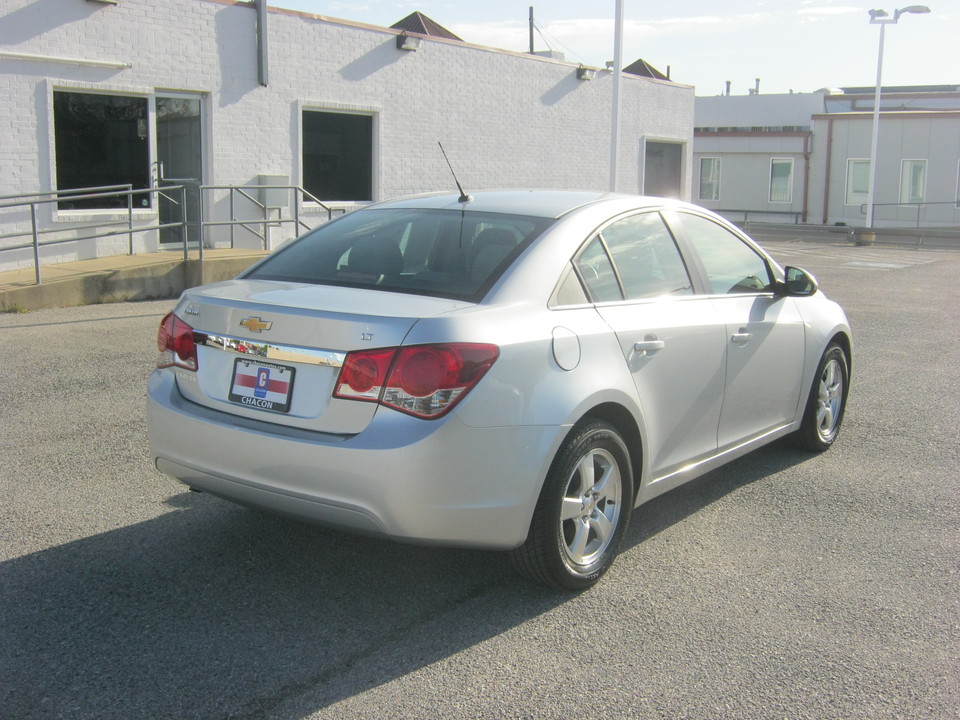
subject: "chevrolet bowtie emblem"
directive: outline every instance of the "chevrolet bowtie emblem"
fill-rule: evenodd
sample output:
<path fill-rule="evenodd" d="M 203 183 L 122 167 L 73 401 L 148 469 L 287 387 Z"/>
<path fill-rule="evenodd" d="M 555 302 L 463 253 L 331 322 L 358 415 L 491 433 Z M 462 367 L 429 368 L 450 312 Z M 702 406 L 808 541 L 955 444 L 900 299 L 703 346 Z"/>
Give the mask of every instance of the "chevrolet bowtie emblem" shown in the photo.
<path fill-rule="evenodd" d="M 259 333 L 264 330 L 269 330 L 272 326 L 272 321 L 264 321 L 259 317 L 253 316 L 244 319 L 240 321 L 239 325 L 246 328 L 252 332 Z"/>

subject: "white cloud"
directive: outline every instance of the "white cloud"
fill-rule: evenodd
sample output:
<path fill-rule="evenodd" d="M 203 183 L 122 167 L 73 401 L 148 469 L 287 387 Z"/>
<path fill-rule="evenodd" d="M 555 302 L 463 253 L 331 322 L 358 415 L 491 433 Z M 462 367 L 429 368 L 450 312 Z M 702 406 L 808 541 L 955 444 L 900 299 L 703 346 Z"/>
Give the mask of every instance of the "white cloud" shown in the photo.
<path fill-rule="evenodd" d="M 862 8 L 846 6 L 821 6 L 817 7 L 805 8 L 798 11 L 799 15 L 839 15 L 860 12 Z"/>

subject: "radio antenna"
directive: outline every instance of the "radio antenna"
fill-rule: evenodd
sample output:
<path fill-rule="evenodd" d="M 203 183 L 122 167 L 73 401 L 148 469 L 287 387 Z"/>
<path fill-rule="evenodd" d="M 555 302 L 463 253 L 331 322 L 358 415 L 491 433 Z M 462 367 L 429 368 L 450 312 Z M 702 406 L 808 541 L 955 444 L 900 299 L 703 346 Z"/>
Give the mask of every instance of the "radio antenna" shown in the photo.
<path fill-rule="evenodd" d="M 465 193 L 447 156 L 441 143 L 438 140 L 438 145 L 449 168 L 460 193 L 460 197 L 458 198 L 458 202 L 465 203 L 472 201 L 473 197 Z"/>

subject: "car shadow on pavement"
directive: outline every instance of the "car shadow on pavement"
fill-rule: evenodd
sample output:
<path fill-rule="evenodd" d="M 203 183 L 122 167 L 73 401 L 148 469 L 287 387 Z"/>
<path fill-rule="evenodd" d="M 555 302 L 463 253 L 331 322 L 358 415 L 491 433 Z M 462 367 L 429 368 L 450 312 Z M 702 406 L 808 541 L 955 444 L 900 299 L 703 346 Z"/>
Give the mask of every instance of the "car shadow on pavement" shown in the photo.
<path fill-rule="evenodd" d="M 622 546 L 622 552 L 639 544 L 732 493 L 757 481 L 762 480 L 817 457 L 815 453 L 799 449 L 795 446 L 792 438 L 786 437 L 753 451 L 746 455 L 690 481 L 646 503 L 633 511 L 630 528 Z"/>
<path fill-rule="evenodd" d="M 185 492 L 172 498 L 169 511 L 157 518 L 0 563 L 0 676 L 0 718 L 190 718 L 263 717 L 307 692 L 315 710 L 407 673 L 495 635 L 564 601 L 557 594 L 522 583 L 503 565 L 501 554 L 411 546 L 335 533 L 234 506 L 210 496 Z"/>
<path fill-rule="evenodd" d="M 410 673 L 498 635 L 577 597 L 527 584 L 512 572 L 501 553 L 419 547 L 337 533 L 240 508 L 207 495 L 185 492 L 169 499 L 167 512 L 153 519 L 14 559 L 0 565 L 0 675 L 0 718 L 169 718 L 300 717 Z M 716 471 L 641 508 L 625 545 L 628 549 L 738 488 L 804 458 L 771 450 Z"/>

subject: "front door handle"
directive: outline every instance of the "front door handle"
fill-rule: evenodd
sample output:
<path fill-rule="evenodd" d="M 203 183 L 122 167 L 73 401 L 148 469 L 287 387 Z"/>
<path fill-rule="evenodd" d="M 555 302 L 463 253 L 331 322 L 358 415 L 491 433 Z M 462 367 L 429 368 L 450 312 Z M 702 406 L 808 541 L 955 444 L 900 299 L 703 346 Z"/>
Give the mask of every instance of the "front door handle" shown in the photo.
<path fill-rule="evenodd" d="M 665 342 L 656 338 L 655 336 L 648 336 L 647 338 L 634 344 L 634 351 L 641 357 L 645 357 L 665 348 Z"/>
<path fill-rule="evenodd" d="M 746 328 L 740 328 L 739 331 L 731 336 L 731 341 L 735 344 L 742 346 L 747 344 L 752 338 L 752 333 L 748 332 Z"/>

